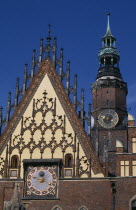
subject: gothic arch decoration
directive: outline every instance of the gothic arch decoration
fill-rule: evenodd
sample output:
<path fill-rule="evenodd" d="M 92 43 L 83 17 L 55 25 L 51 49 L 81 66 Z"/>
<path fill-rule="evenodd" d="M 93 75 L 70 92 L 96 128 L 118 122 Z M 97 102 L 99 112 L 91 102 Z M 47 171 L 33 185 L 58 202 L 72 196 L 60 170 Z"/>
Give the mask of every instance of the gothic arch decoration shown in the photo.
<path fill-rule="evenodd" d="M 83 205 L 77 210 L 87 210 L 89 209 L 85 206 Z"/>
<path fill-rule="evenodd" d="M 51 210 L 62 210 L 62 209 L 59 205 L 55 205 Z"/>
<path fill-rule="evenodd" d="M 73 172 L 73 176 L 81 176 L 85 173 L 89 178 L 90 174 L 89 162 L 84 154 L 80 155 L 81 147 L 77 140 L 76 133 L 67 133 L 66 125 L 67 121 L 65 115 L 57 115 L 56 110 L 56 98 L 49 98 L 46 89 L 43 93 L 43 98 L 33 99 L 32 109 L 32 113 L 28 116 L 22 116 L 20 133 L 15 134 L 10 137 L 11 138 L 8 146 L 7 147 L 7 155 L 6 164 L 8 167 L 4 166 L 9 170 L 11 157 L 13 156 L 15 149 L 19 155 L 18 162 L 18 166 L 19 170 L 18 173 L 18 177 L 21 177 L 20 173 L 22 160 L 22 155 L 24 151 L 29 150 L 29 158 L 33 160 L 33 155 L 37 149 L 39 156 L 38 158 L 43 159 L 44 154 L 46 149 L 50 150 L 51 158 L 54 158 L 55 151 L 59 149 L 61 151 L 63 158 L 62 156 L 63 163 L 65 160 L 65 154 L 67 149 L 70 149 L 73 155 L 73 167 L 74 165 Z M 8 177 L 9 171 L 3 176 Z M 4 173 L 1 168 L 0 174 Z"/>
<path fill-rule="evenodd" d="M 136 202 L 136 195 L 135 195 L 130 199 L 129 204 L 129 210 L 135 210 L 136 209 L 136 205 L 134 209 L 133 207 L 133 203 L 135 206 Z M 134 204 L 134 202 L 135 202 L 135 203 Z"/>
<path fill-rule="evenodd" d="M 66 123 L 65 116 L 60 115 L 60 116 L 56 115 L 56 99 L 50 98 L 47 97 L 47 93 L 45 90 L 43 93 L 43 98 L 35 100 L 34 98 L 33 103 L 32 117 L 28 117 L 22 118 L 21 129 L 21 133 L 18 135 L 14 136 L 13 141 L 13 145 L 10 145 L 10 149 L 11 153 L 14 149 L 18 149 L 19 153 L 22 153 L 25 148 L 28 148 L 29 151 L 32 156 L 33 151 L 37 148 L 41 151 L 40 152 L 42 157 L 42 154 L 46 148 L 50 148 L 52 155 L 59 146 L 65 153 L 66 148 L 69 147 L 74 148 L 74 139 L 71 133 L 66 133 L 65 131 L 66 127 Z M 56 139 L 55 135 L 58 131 L 60 135 L 60 140 Z M 27 132 L 28 139 L 27 144 L 24 137 Z M 47 115 L 50 115 L 50 119 L 49 121 L 45 120 L 47 119 Z M 35 139 L 35 134 L 37 137 L 36 133 L 38 133 L 39 139 Z M 39 122 L 36 121 L 36 118 L 39 118 Z M 50 136 L 49 138 L 48 140 L 48 136 Z"/>

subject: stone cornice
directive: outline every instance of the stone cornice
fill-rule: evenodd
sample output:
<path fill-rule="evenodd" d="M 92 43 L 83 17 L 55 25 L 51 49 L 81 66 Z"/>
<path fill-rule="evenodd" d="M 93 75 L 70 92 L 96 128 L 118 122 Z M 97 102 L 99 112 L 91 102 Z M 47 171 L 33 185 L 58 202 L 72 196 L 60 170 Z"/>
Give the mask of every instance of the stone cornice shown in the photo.
<path fill-rule="evenodd" d="M 126 93 L 126 95 L 128 91 L 127 90 L 127 83 L 126 83 L 122 81 L 120 81 L 116 79 L 99 79 L 99 80 L 92 84 L 91 90 L 93 90 L 91 91 L 97 90 L 101 88 L 116 88 L 123 89 Z"/>

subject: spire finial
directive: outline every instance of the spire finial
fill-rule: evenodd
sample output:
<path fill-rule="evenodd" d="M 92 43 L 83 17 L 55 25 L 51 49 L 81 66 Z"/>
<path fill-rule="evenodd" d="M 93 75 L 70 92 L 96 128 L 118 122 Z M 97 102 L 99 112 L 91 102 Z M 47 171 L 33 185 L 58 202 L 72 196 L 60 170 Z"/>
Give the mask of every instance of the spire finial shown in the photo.
<path fill-rule="evenodd" d="M 50 37 L 51 29 L 51 24 L 48 24 L 48 37 Z"/>
<path fill-rule="evenodd" d="M 51 35 L 51 26 L 53 25 L 49 24 L 48 25 L 48 34 L 47 39 L 48 45 L 50 45 Z"/>
<path fill-rule="evenodd" d="M 111 30 L 110 27 L 110 20 L 109 16 L 110 18 L 110 13 L 107 13 L 108 19 L 107 26 L 106 35 L 104 36 L 112 36 Z"/>

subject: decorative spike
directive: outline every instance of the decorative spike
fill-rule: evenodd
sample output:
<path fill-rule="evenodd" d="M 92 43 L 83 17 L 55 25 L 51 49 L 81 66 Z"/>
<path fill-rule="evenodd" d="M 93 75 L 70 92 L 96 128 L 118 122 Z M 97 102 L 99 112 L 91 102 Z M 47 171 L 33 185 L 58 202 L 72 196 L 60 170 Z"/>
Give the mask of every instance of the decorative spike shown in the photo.
<path fill-rule="evenodd" d="M 60 53 L 60 76 L 62 82 L 63 76 L 63 48 L 61 48 Z"/>
<path fill-rule="evenodd" d="M 56 37 L 54 37 L 54 41 L 53 50 L 53 60 L 54 66 L 56 69 L 56 52 L 57 46 Z"/>
<path fill-rule="evenodd" d="M 50 46 L 51 34 L 51 24 L 48 24 L 48 32 L 47 41 L 47 45 Z"/>
<path fill-rule="evenodd" d="M 47 42 L 46 48 L 47 56 L 50 57 L 50 47 L 51 35 L 50 36 L 51 30 L 51 25 L 49 23 L 48 27 L 48 31 Z"/>
<path fill-rule="evenodd" d="M 8 95 L 8 101 L 7 108 L 6 121 L 6 125 L 8 122 L 10 117 L 10 113 L 11 103 L 11 92 L 9 92 Z"/>
<path fill-rule="evenodd" d="M 76 111 L 77 107 L 77 75 L 74 75 L 74 108 Z"/>
<path fill-rule="evenodd" d="M 15 97 L 14 106 L 15 108 L 18 104 L 18 100 L 19 88 L 19 78 L 17 78 L 16 80 L 16 84 Z"/>
<path fill-rule="evenodd" d="M 2 132 L 2 127 L 3 117 L 2 113 L 3 107 L 0 107 L 0 136 Z"/>
<path fill-rule="evenodd" d="M 42 61 L 42 57 L 43 51 L 43 39 L 40 39 L 40 47 L 39 60 L 39 65 Z"/>
<path fill-rule="evenodd" d="M 24 72 L 24 76 L 23 87 L 23 94 L 24 94 L 26 90 L 27 76 L 27 66 L 29 65 L 25 64 Z"/>
<path fill-rule="evenodd" d="M 31 74 L 31 81 L 34 75 L 35 61 L 35 56 L 36 50 L 34 48 L 32 55 L 32 61 Z"/>
<path fill-rule="evenodd" d="M 91 136 L 91 104 L 88 104 L 88 134 L 91 138 L 90 134 Z"/>
<path fill-rule="evenodd" d="M 84 125 L 84 89 L 82 87 L 81 92 L 81 105 L 80 108 L 81 106 L 80 118 L 83 125 Z"/>
<path fill-rule="evenodd" d="M 70 89 L 70 61 L 67 62 L 67 66 L 66 79 L 66 91 L 69 97 Z"/>

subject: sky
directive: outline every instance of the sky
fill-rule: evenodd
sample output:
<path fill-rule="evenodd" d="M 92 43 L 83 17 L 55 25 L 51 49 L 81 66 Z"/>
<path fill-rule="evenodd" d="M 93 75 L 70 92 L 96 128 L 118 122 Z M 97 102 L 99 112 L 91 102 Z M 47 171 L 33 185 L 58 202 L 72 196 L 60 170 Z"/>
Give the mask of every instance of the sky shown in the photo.
<path fill-rule="evenodd" d="M 6 111 L 8 92 L 12 91 L 12 103 L 14 97 L 16 78 L 20 76 L 20 87 L 23 80 L 24 63 L 28 63 L 28 69 L 30 70 L 31 66 L 32 50 L 36 48 L 38 57 L 40 38 L 46 39 L 48 28 L 48 24 L 52 24 L 51 31 L 52 37 L 57 36 L 58 56 L 59 58 L 59 50 L 62 46 L 64 49 L 64 71 L 66 68 L 67 59 L 71 61 L 71 85 L 73 82 L 73 75 L 78 73 L 78 86 L 79 98 L 81 88 L 85 88 L 85 94 L 86 106 L 91 100 L 91 84 L 95 81 L 98 70 L 98 52 L 101 47 L 101 38 L 105 35 L 107 23 L 107 18 L 106 13 L 111 12 L 110 21 L 112 34 L 117 38 L 117 47 L 120 52 L 121 57 L 120 62 L 120 68 L 124 81 L 128 83 L 128 95 L 127 100 L 129 112 L 136 117 L 136 110 L 135 106 L 136 102 L 136 62 L 136 29 L 135 25 L 136 21 L 136 0 L 113 0 L 115 1 L 107 0 L 53 0 L 49 1 L 45 0 L 6 0 L 4 1 L 0 0 L 0 80 L 0 104 Z"/>

